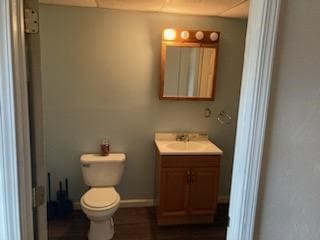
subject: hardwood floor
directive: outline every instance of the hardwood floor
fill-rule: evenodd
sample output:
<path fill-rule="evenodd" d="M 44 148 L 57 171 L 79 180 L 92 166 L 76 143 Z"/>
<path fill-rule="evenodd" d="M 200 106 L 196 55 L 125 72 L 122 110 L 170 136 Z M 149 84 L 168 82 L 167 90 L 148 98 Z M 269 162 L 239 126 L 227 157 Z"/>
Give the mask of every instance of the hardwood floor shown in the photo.
<path fill-rule="evenodd" d="M 226 240 L 226 234 L 228 207 L 227 205 L 219 205 L 214 224 L 198 225 L 166 226 L 158 227 L 155 218 L 154 208 L 122 208 L 117 211 L 114 217 L 115 227 L 115 231 L 114 240 L 194 240 Z M 67 219 L 48 221 L 48 230 L 49 240 L 87 240 L 87 234 L 89 227 L 89 222 L 84 214 L 80 211 L 75 211 Z"/>

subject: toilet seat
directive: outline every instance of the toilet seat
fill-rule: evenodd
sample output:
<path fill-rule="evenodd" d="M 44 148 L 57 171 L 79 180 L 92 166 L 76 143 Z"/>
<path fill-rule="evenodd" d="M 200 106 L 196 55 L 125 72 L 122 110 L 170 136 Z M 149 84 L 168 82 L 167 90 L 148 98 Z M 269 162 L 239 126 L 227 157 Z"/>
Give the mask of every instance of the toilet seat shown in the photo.
<path fill-rule="evenodd" d="M 89 209 L 99 210 L 111 208 L 120 201 L 120 197 L 113 187 L 94 187 L 84 194 L 82 198 L 82 203 L 86 205 L 86 207 L 91 208 Z"/>

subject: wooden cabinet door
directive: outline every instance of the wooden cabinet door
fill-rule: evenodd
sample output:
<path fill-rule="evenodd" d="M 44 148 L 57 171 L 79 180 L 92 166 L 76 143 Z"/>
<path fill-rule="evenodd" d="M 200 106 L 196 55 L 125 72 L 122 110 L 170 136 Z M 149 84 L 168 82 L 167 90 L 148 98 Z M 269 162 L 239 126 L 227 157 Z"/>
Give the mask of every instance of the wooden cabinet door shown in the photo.
<path fill-rule="evenodd" d="M 214 214 L 216 210 L 218 187 L 219 168 L 192 168 L 192 178 L 190 186 L 189 201 L 189 210 L 191 215 L 201 215 Z"/>
<path fill-rule="evenodd" d="M 160 201 L 159 210 L 160 215 L 165 216 L 185 216 L 188 212 L 188 189 L 189 185 L 187 184 L 188 176 L 187 178 L 188 168 L 164 168 L 161 170 L 160 197 Z"/>

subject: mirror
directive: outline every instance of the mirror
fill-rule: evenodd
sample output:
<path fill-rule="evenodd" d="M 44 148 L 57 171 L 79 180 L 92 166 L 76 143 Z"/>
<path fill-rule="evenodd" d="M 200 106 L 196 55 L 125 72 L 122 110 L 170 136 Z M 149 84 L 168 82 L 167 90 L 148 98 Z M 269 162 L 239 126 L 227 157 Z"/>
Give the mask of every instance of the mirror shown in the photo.
<path fill-rule="evenodd" d="M 170 40 L 167 38 L 164 30 L 163 36 L 161 58 L 160 99 L 205 100 L 213 100 L 214 98 L 215 81 L 219 33 L 213 32 L 193 31 L 181 31 L 171 29 L 171 31 L 176 31 L 169 35 Z M 202 37 L 199 41 L 196 36 L 199 32 L 203 33 Z M 187 32 L 187 38 L 183 39 L 185 32 Z M 214 37 L 212 33 L 216 34 Z"/>

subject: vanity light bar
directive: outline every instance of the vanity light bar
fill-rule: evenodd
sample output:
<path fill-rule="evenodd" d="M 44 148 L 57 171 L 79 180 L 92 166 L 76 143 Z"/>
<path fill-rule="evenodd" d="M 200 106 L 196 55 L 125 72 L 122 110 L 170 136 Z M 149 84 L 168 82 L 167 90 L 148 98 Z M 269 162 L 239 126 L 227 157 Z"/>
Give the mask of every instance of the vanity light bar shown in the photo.
<path fill-rule="evenodd" d="M 163 34 L 162 35 L 163 41 L 171 41 L 184 43 L 182 42 L 202 43 L 207 44 L 218 43 L 219 41 L 220 36 L 220 32 L 216 31 L 211 31 L 191 30 L 184 30 L 169 28 L 167 28 L 163 30 Z"/>

